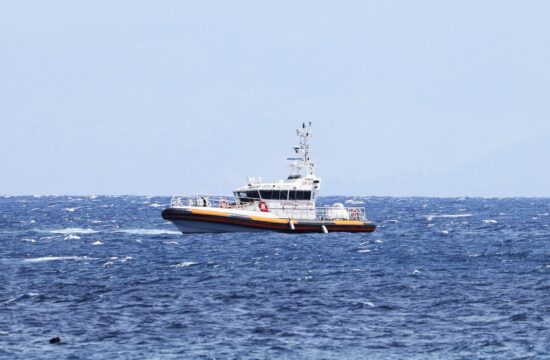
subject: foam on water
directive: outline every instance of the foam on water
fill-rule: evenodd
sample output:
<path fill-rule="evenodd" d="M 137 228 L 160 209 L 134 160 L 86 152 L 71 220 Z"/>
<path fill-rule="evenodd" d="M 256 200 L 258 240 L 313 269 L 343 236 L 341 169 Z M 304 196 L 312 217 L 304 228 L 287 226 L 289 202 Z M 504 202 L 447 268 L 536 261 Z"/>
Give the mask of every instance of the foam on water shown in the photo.
<path fill-rule="evenodd" d="M 427 221 L 431 221 L 437 218 L 444 218 L 442 219 L 449 218 L 457 218 L 470 217 L 474 215 L 470 214 L 448 214 L 438 215 L 433 214 L 429 215 L 427 215 L 423 216 L 425 217 Z"/>
<path fill-rule="evenodd" d="M 95 258 L 91 258 L 87 256 L 47 256 L 45 257 L 44 257 L 24 259 L 23 262 L 28 263 L 39 263 L 43 262 L 56 261 L 73 260 L 78 261 L 95 260 Z"/>
<path fill-rule="evenodd" d="M 134 235 L 181 235 L 181 232 L 176 231 L 172 230 L 158 229 L 121 229 L 114 232 L 123 233 Z"/>
<path fill-rule="evenodd" d="M 351 205 L 358 205 L 365 204 L 365 202 L 360 200 L 349 199 L 344 201 L 346 202 L 344 203 Z"/>
<path fill-rule="evenodd" d="M 57 234 L 91 234 L 98 233 L 98 231 L 92 229 L 80 228 L 67 228 L 63 229 L 51 230 L 48 232 L 52 233 Z"/>
<path fill-rule="evenodd" d="M 173 265 L 170 266 L 173 267 L 177 268 L 181 267 L 187 267 L 198 264 L 195 262 L 190 261 L 186 261 Z"/>

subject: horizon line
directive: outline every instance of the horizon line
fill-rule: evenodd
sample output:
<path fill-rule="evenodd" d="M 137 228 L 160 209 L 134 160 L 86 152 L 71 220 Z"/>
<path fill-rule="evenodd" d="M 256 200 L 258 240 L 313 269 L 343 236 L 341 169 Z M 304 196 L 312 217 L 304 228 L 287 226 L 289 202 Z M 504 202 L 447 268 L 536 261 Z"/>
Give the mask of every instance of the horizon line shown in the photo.
<path fill-rule="evenodd" d="M 362 195 L 330 194 L 328 195 L 317 195 L 321 198 L 332 197 L 345 197 L 368 198 L 421 198 L 444 199 L 527 199 L 550 199 L 550 195 L 543 196 L 523 195 L 490 196 L 482 195 L 447 195 L 443 196 L 431 195 Z M 151 194 L 0 194 L 0 197 L 4 198 L 17 197 L 75 197 L 133 197 L 164 197 L 183 196 L 180 194 L 165 195 Z M 214 196 L 225 196 L 229 197 L 232 195 L 204 194 L 199 195 Z M 198 195 L 196 194 L 190 194 L 187 196 Z"/>

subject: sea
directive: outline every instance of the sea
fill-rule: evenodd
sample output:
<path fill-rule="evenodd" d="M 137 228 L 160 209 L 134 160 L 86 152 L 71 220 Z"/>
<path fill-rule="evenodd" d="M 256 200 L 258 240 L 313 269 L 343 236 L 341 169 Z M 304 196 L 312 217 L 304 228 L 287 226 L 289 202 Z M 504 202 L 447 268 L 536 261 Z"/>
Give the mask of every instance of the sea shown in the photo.
<path fill-rule="evenodd" d="M 404 198 L 359 196 L 321 197 L 318 205 L 340 202 L 347 206 L 366 207 L 369 218 L 379 225 L 373 234 L 288 234 L 282 233 L 180 234 L 172 224 L 161 219 L 161 211 L 170 203 L 170 197 L 116 196 L 0 196 L 0 358 L 5 359 L 280 359 L 550 359 L 550 198 Z M 49 344 L 57 336 L 60 342 Z"/>

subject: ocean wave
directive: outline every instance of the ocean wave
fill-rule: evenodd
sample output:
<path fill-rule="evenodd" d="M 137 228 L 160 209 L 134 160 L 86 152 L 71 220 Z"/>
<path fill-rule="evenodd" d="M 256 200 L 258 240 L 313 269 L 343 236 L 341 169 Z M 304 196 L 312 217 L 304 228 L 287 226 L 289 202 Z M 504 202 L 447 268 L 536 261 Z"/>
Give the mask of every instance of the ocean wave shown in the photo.
<path fill-rule="evenodd" d="M 185 261 L 187 262 L 183 262 L 173 265 L 170 266 L 176 268 L 183 267 L 187 267 L 198 264 L 195 262 L 189 261 Z"/>
<path fill-rule="evenodd" d="M 171 230 L 157 229 L 120 229 L 122 230 L 117 230 L 114 232 L 120 233 L 124 233 L 132 235 L 179 235 L 180 233 L 181 232 Z"/>
<path fill-rule="evenodd" d="M 430 215 L 424 215 L 427 221 L 432 221 L 433 219 L 440 218 L 461 218 L 474 216 L 471 214 L 450 214 L 436 215 L 432 214 Z"/>
<path fill-rule="evenodd" d="M 102 242 L 98 240 L 98 241 L 93 242 L 92 245 L 96 246 L 101 245 L 104 243 Z"/>
<path fill-rule="evenodd" d="M 498 221 L 491 219 L 486 219 L 488 220 L 483 220 L 483 223 L 488 224 L 497 224 L 498 222 Z"/>
<path fill-rule="evenodd" d="M 347 199 L 349 200 L 345 200 L 345 203 L 347 204 L 354 205 L 358 205 L 363 204 L 366 202 L 359 200 Z"/>
<path fill-rule="evenodd" d="M 81 239 L 80 236 L 75 235 L 71 234 L 67 236 L 63 239 L 66 240 L 77 240 Z"/>
<path fill-rule="evenodd" d="M 98 231 L 90 229 L 80 228 L 64 228 L 66 229 L 51 230 L 50 233 L 59 234 L 87 234 L 98 233 Z"/>
<path fill-rule="evenodd" d="M 28 263 L 38 263 L 51 261 L 55 261 L 72 260 L 79 261 L 94 260 L 97 258 L 91 258 L 87 256 L 45 256 L 47 257 L 31 258 L 23 260 L 23 262 Z"/>

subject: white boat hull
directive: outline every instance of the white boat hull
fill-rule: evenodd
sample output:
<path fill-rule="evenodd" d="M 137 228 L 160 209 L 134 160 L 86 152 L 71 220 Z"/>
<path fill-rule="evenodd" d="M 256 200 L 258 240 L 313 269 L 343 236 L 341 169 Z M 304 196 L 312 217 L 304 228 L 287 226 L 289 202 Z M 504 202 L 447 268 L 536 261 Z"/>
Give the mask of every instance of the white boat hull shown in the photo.
<path fill-rule="evenodd" d="M 266 230 L 260 229 L 242 226 L 228 224 L 224 224 L 209 222 L 186 220 L 172 220 L 172 221 L 178 229 L 180 231 L 184 234 L 191 233 L 217 233 L 240 232 L 261 232 Z"/>

